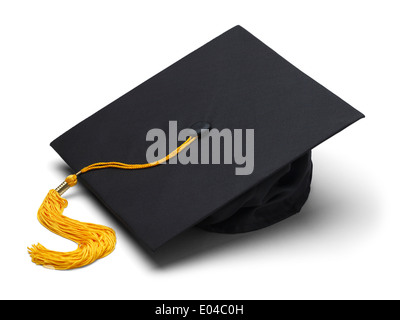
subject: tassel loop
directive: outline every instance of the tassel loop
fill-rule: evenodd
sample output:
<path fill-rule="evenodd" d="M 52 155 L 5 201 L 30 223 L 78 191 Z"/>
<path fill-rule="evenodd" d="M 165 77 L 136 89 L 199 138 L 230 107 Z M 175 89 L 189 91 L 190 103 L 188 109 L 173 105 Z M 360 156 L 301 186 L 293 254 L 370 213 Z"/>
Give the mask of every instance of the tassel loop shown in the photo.
<path fill-rule="evenodd" d="M 66 183 L 71 187 L 75 186 L 77 183 L 77 175 L 75 174 L 71 174 L 73 175 L 69 175 L 65 180 Z"/>

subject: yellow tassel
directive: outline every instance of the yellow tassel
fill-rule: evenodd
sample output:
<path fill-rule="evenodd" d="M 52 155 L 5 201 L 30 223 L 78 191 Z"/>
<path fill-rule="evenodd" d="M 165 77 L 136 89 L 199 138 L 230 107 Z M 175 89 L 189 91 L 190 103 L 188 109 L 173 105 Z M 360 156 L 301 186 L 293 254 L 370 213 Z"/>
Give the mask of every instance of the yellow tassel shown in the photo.
<path fill-rule="evenodd" d="M 35 245 L 27 249 L 33 262 L 46 268 L 62 270 L 78 268 L 92 263 L 98 259 L 102 258 L 110 254 L 114 250 L 116 242 L 116 238 L 114 230 L 108 227 L 89 223 L 86 223 L 71 219 L 63 215 L 63 211 L 68 206 L 68 201 L 61 197 L 64 192 L 77 184 L 77 176 L 89 171 L 107 168 L 131 169 L 143 169 L 157 166 L 167 161 L 176 155 L 197 139 L 197 137 L 189 137 L 182 145 L 165 157 L 155 162 L 143 164 L 127 164 L 119 162 L 103 162 L 95 163 L 84 168 L 76 174 L 68 176 L 62 184 L 58 187 L 49 191 L 38 211 L 38 219 L 42 225 L 51 231 L 78 244 L 78 248 L 70 252 L 61 252 L 49 250 L 40 244 Z"/>
<path fill-rule="evenodd" d="M 39 265 L 52 269 L 64 270 L 82 267 L 108 255 L 114 250 L 116 242 L 116 238 L 114 230 L 108 227 L 89 223 L 86 223 L 71 219 L 63 215 L 63 211 L 68 206 L 68 201 L 60 196 L 58 192 L 52 188 L 47 195 L 38 211 L 38 219 L 42 225 L 51 231 L 78 244 L 78 248 L 70 252 L 59 252 L 46 249 L 42 244 L 34 245 L 28 250 L 33 262 Z"/>

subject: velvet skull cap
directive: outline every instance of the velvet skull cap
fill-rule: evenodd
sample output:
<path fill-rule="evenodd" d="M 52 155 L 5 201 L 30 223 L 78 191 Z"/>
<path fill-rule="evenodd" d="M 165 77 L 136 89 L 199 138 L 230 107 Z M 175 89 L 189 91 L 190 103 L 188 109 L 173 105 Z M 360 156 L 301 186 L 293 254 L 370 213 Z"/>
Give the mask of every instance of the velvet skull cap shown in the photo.
<path fill-rule="evenodd" d="M 191 127 L 196 123 L 204 123 L 217 130 L 242 130 L 242 138 L 239 144 L 243 154 L 249 145 L 253 143 L 252 167 L 248 174 L 237 174 L 238 163 L 212 163 L 211 154 L 208 163 L 172 163 L 142 170 L 130 170 L 108 169 L 90 172 L 79 178 L 82 182 L 114 216 L 118 218 L 140 243 L 154 250 L 184 231 L 195 226 L 211 231 L 229 233 L 247 232 L 265 227 L 282 220 L 299 211 L 309 196 L 312 173 L 311 151 L 318 145 L 365 116 L 291 64 L 243 28 L 236 26 L 202 46 L 101 109 L 54 140 L 51 145 L 67 164 L 76 172 L 83 167 L 98 161 L 118 161 L 128 163 L 147 163 L 146 153 L 153 142 L 146 139 L 148 132 L 156 127 L 170 134 L 171 122 L 176 124 L 177 131 Z M 239 142 L 220 138 L 219 150 L 225 150 L 227 143 L 234 144 Z M 215 141 L 203 136 L 188 152 L 200 147 L 203 140 Z M 253 140 L 245 139 L 246 132 L 253 132 Z"/>

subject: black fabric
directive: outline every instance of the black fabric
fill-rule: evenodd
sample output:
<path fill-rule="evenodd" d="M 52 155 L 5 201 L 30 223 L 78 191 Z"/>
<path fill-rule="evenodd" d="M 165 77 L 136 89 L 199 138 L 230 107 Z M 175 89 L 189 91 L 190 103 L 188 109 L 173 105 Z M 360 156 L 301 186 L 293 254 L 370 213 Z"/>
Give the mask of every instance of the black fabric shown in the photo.
<path fill-rule="evenodd" d="M 209 230 L 224 232 L 234 232 L 252 230 L 280 220 L 298 210 L 306 197 L 307 191 L 307 177 L 302 181 L 296 177 L 302 170 L 293 170 L 293 180 L 291 170 L 299 164 L 295 161 L 321 143 L 361 118 L 362 114 L 331 92 L 299 70 L 240 26 L 236 26 L 146 81 L 86 119 L 53 141 L 51 145 L 75 172 L 90 164 L 101 161 L 118 161 L 128 163 L 146 163 L 146 149 L 152 144 L 145 139 L 149 129 L 158 128 L 168 132 L 169 121 L 177 121 L 178 131 L 200 121 L 209 122 L 215 129 L 255 129 L 254 171 L 249 175 L 235 176 L 236 164 L 183 165 L 179 164 L 164 165 L 144 170 L 129 170 L 107 169 L 85 173 L 78 178 L 143 244 L 154 250 L 183 231 L 200 223 Z M 286 194 L 281 190 L 292 183 L 292 190 Z M 225 220 L 218 224 L 218 219 Z"/>
<path fill-rule="evenodd" d="M 252 231 L 269 226 L 287 218 L 294 214 L 299 212 L 309 196 L 312 177 L 312 169 L 311 150 L 298 159 L 287 165 L 271 176 L 256 186 L 222 208 L 216 213 L 207 218 L 198 225 L 205 230 L 222 233 L 240 233 Z"/>

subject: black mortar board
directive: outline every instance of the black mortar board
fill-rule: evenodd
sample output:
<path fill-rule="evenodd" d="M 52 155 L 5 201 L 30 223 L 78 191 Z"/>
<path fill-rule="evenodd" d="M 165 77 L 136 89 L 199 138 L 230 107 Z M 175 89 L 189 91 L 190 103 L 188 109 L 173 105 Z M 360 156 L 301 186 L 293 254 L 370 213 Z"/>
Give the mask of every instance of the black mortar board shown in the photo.
<path fill-rule="evenodd" d="M 309 196 L 312 171 L 311 150 L 318 145 L 364 116 L 344 101 L 299 70 L 243 28 L 236 26 L 196 50 L 127 93 L 83 121 L 53 141 L 51 145 L 75 172 L 92 163 L 103 161 L 116 161 L 128 163 L 147 163 L 146 152 L 154 142 L 146 140 L 147 133 L 154 128 L 163 129 L 168 135 L 171 122 L 175 122 L 179 131 L 198 122 L 208 123 L 215 130 L 242 129 L 242 155 L 251 142 L 246 142 L 246 129 L 254 130 L 254 167 L 250 174 L 236 175 L 236 169 L 242 166 L 233 159 L 231 164 L 224 164 L 223 156 L 219 164 L 168 164 L 140 170 L 123 170 L 112 168 L 90 172 L 78 178 L 112 214 L 119 219 L 138 240 L 153 251 L 188 228 L 199 226 L 210 231 L 232 233 L 252 231 L 275 223 L 299 211 Z M 228 139 L 220 138 L 220 149 L 224 150 Z M 201 145 L 193 143 L 188 150 Z"/>

